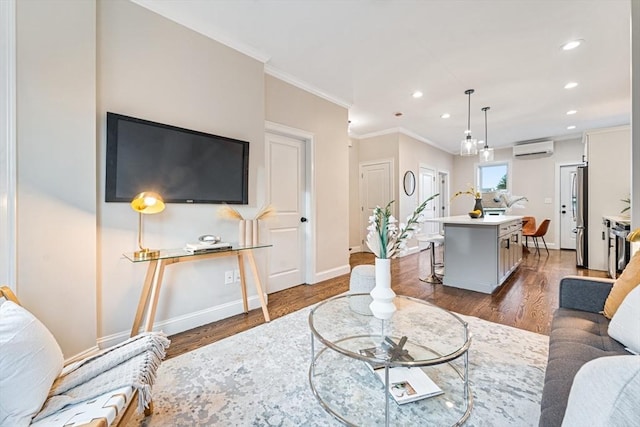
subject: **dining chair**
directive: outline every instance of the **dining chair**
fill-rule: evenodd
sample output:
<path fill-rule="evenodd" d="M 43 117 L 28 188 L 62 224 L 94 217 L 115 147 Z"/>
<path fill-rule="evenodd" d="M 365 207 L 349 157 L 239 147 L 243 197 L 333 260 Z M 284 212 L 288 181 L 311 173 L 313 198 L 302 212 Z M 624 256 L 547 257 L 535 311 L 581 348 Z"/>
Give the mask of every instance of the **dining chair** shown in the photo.
<path fill-rule="evenodd" d="M 540 251 L 539 250 L 538 237 L 541 237 L 548 255 L 549 253 L 544 236 L 547 233 L 550 222 L 550 219 L 545 219 L 539 226 L 533 234 L 530 234 L 526 237 L 532 237 L 536 248 L 536 252 L 539 256 Z M 523 235 L 524 237 L 524 232 Z"/>
<path fill-rule="evenodd" d="M 523 223 L 522 230 L 523 237 L 525 237 L 525 247 L 528 247 L 528 237 L 533 235 L 536 231 L 536 221 L 535 217 L 531 216 L 524 216 L 522 219 Z"/>

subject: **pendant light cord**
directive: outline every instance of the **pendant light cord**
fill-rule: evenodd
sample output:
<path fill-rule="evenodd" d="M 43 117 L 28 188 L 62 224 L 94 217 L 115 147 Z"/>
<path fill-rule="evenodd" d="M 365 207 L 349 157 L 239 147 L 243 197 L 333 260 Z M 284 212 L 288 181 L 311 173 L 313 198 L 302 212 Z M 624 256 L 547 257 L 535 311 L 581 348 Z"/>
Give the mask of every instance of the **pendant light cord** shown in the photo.
<path fill-rule="evenodd" d="M 491 108 L 489 107 L 483 107 L 482 110 L 484 111 L 485 119 L 485 136 L 484 149 L 488 149 L 489 148 L 488 146 L 487 127 L 487 111 Z"/>
<path fill-rule="evenodd" d="M 468 120 L 467 135 L 467 139 L 471 139 L 470 119 L 470 102 L 471 94 L 475 93 L 474 92 L 474 89 L 469 89 L 464 92 L 468 95 Z"/>

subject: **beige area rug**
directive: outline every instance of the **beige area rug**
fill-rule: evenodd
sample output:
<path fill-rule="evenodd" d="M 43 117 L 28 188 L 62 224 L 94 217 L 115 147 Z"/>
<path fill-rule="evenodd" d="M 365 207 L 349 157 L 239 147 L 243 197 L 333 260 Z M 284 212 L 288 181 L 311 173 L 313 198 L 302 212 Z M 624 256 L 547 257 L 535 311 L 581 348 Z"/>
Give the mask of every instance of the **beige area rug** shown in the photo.
<path fill-rule="evenodd" d="M 268 323 L 169 360 L 161 365 L 153 392 L 155 408 L 153 415 L 143 420 L 139 415 L 131 425 L 156 426 L 337 426 L 341 424 L 321 407 L 310 389 L 308 374 L 310 359 L 310 335 L 307 316 L 312 308 L 306 308 Z M 471 317 L 462 316 L 468 323 L 473 339 L 469 354 L 469 375 L 474 401 L 472 412 L 464 426 L 537 426 L 540 412 L 540 401 L 547 358 L 548 337 Z M 361 393 L 362 383 L 367 383 L 380 399 L 362 394 L 364 402 L 371 402 L 371 411 L 353 415 L 350 419 L 355 424 L 365 426 L 382 425 L 383 387 L 361 362 L 348 360 L 343 363 L 353 363 L 348 376 L 334 385 L 347 393 Z M 392 402 L 392 425 L 412 426 L 451 425 L 451 415 L 433 411 L 425 418 L 415 419 L 409 403 L 402 406 L 402 413 L 395 411 L 399 407 Z M 432 399 L 448 399 L 446 394 Z M 349 404 L 344 402 L 344 411 L 349 411 Z M 339 407 L 343 402 L 332 402 Z"/>

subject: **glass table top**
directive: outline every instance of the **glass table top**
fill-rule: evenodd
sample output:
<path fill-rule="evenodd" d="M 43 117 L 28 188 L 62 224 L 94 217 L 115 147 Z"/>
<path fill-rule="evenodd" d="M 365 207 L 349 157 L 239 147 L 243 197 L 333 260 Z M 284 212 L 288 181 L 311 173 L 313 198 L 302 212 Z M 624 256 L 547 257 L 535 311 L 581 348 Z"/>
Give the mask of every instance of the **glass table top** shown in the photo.
<path fill-rule="evenodd" d="M 403 296 L 396 296 L 394 303 L 398 309 L 390 320 L 382 321 L 361 308 L 368 307 L 369 294 L 353 294 L 334 297 L 319 304 L 309 314 L 309 324 L 313 335 L 325 345 L 340 353 L 350 357 L 371 362 L 386 361 L 391 366 L 425 366 L 443 363 L 456 359 L 467 351 L 470 345 L 470 338 L 465 321 L 455 314 L 425 301 Z M 397 357 L 362 351 L 381 347 L 389 349 L 399 345 L 410 357 Z"/>
<path fill-rule="evenodd" d="M 124 253 L 123 256 L 132 262 L 148 262 L 154 260 L 158 260 L 175 258 L 190 257 L 213 254 L 223 252 L 232 252 L 256 249 L 271 247 L 271 244 L 243 245 L 232 243 L 232 246 L 227 248 L 222 248 L 204 252 L 196 252 L 198 253 L 191 252 L 184 248 L 164 249 L 160 249 L 157 256 L 139 259 L 134 256 L 134 253 Z"/>

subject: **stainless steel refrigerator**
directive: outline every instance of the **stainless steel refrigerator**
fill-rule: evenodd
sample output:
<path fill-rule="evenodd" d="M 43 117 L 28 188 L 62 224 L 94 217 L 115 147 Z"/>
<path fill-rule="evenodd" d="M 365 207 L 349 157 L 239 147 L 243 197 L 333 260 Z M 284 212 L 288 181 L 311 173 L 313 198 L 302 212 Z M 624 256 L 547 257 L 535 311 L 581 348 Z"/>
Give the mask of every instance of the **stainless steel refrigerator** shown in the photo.
<path fill-rule="evenodd" d="M 574 182 L 572 187 L 573 189 L 572 199 L 574 204 L 576 223 L 576 260 L 577 266 L 588 268 L 588 166 L 578 166 Z"/>

